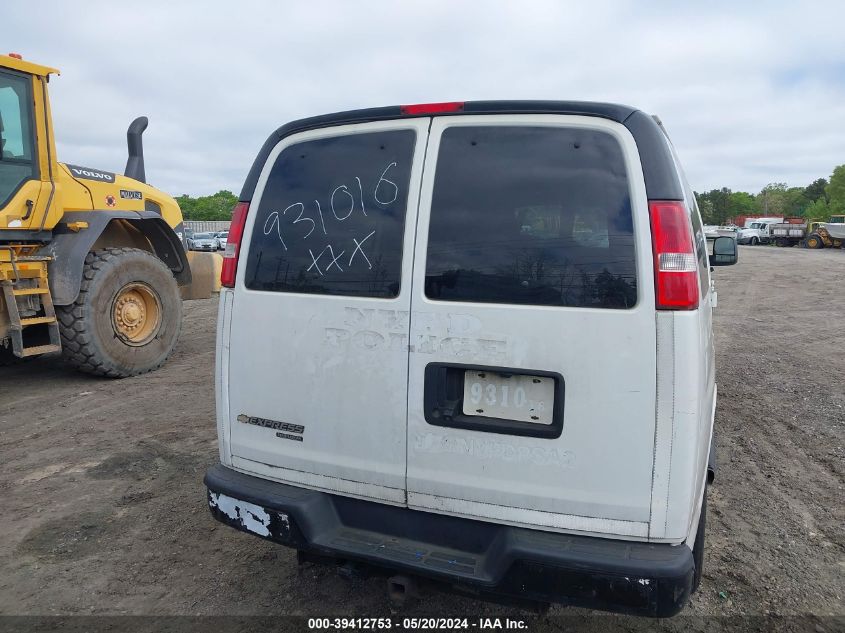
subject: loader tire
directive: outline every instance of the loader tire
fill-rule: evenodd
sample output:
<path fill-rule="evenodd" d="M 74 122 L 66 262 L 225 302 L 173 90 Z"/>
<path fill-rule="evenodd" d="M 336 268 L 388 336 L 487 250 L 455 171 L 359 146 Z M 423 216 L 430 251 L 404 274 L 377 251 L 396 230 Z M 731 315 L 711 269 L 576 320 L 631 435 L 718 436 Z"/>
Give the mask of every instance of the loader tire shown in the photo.
<path fill-rule="evenodd" d="M 163 262 L 148 252 L 131 248 L 108 248 L 87 254 L 79 295 L 74 303 L 56 308 L 61 336 L 63 360 L 82 372 L 113 378 L 129 377 L 152 371 L 163 365 L 175 346 L 181 329 L 182 306 L 177 284 L 171 272 Z"/>
<path fill-rule="evenodd" d="M 814 249 L 819 249 L 824 248 L 824 243 L 821 237 L 817 234 L 813 233 L 806 238 L 806 244 L 807 248 Z"/>

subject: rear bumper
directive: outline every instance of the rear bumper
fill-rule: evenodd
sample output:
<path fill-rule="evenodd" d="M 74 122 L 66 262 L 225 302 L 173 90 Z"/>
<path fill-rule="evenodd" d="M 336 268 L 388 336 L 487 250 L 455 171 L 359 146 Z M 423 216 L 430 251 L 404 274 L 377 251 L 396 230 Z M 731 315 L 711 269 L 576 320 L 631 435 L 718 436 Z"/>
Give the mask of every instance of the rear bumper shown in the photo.
<path fill-rule="evenodd" d="M 682 609 L 691 592 L 694 564 L 691 550 L 684 545 L 650 544 L 552 533 L 412 510 L 295 487 L 255 477 L 219 465 L 210 469 L 205 477 L 210 509 L 214 518 L 230 526 L 294 548 L 337 559 L 359 561 L 383 568 L 402 571 L 466 587 L 494 596 L 559 603 L 611 611 L 661 617 L 672 616 Z"/>

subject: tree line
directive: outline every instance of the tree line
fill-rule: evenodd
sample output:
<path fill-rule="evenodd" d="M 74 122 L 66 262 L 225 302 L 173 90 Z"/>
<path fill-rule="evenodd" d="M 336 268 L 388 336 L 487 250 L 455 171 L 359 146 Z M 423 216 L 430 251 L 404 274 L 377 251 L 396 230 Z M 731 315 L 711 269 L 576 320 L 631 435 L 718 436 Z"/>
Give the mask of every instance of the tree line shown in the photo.
<path fill-rule="evenodd" d="M 238 196 L 227 190 L 221 190 L 214 194 L 195 198 L 185 194 L 175 198 L 180 207 L 185 220 L 204 221 L 230 221 L 232 217 L 232 210 L 238 200 Z"/>
<path fill-rule="evenodd" d="M 741 191 L 733 191 L 726 187 L 696 194 L 703 221 L 707 224 L 723 225 L 730 219 L 743 215 L 769 215 L 793 217 L 802 217 L 808 219 L 827 220 L 832 214 L 845 214 L 845 164 L 835 168 L 829 179 L 820 178 L 804 187 L 788 187 L 786 183 L 769 183 L 757 195 Z"/>
<path fill-rule="evenodd" d="M 732 190 L 726 187 L 696 194 L 703 221 L 707 224 L 724 225 L 727 220 L 742 215 L 783 215 L 825 220 L 832 214 L 845 214 L 845 164 L 835 168 L 829 179 L 820 178 L 804 187 L 789 187 L 784 183 L 769 183 L 757 194 Z M 185 220 L 231 220 L 232 209 L 238 200 L 237 196 L 228 190 L 221 190 L 214 194 L 195 198 L 185 194 L 176 198 Z"/>

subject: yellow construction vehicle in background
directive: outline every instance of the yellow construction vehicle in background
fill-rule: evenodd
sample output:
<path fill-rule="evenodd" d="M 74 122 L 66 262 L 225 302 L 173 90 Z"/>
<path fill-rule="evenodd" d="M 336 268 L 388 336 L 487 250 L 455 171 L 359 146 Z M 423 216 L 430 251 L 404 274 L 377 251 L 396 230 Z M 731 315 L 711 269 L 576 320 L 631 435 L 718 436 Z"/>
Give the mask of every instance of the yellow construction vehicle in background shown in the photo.
<path fill-rule="evenodd" d="M 812 221 L 808 224 L 807 236 L 804 242 L 805 247 L 810 249 L 833 248 L 842 248 L 845 244 L 845 215 L 832 215 L 828 222 Z"/>
<path fill-rule="evenodd" d="M 182 214 L 174 198 L 146 184 L 141 136 L 148 123 L 144 116 L 133 121 L 128 131 L 129 156 L 124 175 L 57 161 L 47 86 L 51 74 L 59 71 L 23 60 L 18 54 L 0 55 L 0 363 L 61 350 L 63 359 L 80 370 L 103 376 L 124 377 L 151 371 L 164 363 L 175 345 L 181 328 L 182 310 L 179 286 L 191 284 L 191 267 L 180 237 Z"/>

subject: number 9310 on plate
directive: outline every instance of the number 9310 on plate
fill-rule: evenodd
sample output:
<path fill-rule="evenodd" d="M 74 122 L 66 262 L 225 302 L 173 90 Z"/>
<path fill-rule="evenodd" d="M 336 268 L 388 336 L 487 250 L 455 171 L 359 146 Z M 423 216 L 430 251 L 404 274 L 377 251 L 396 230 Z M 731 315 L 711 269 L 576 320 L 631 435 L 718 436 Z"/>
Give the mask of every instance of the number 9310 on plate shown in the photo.
<path fill-rule="evenodd" d="M 463 401 L 463 411 L 464 415 L 487 417 L 540 424 L 551 424 L 553 420 L 555 381 L 552 377 L 501 373 L 468 369 L 465 373 Z"/>

